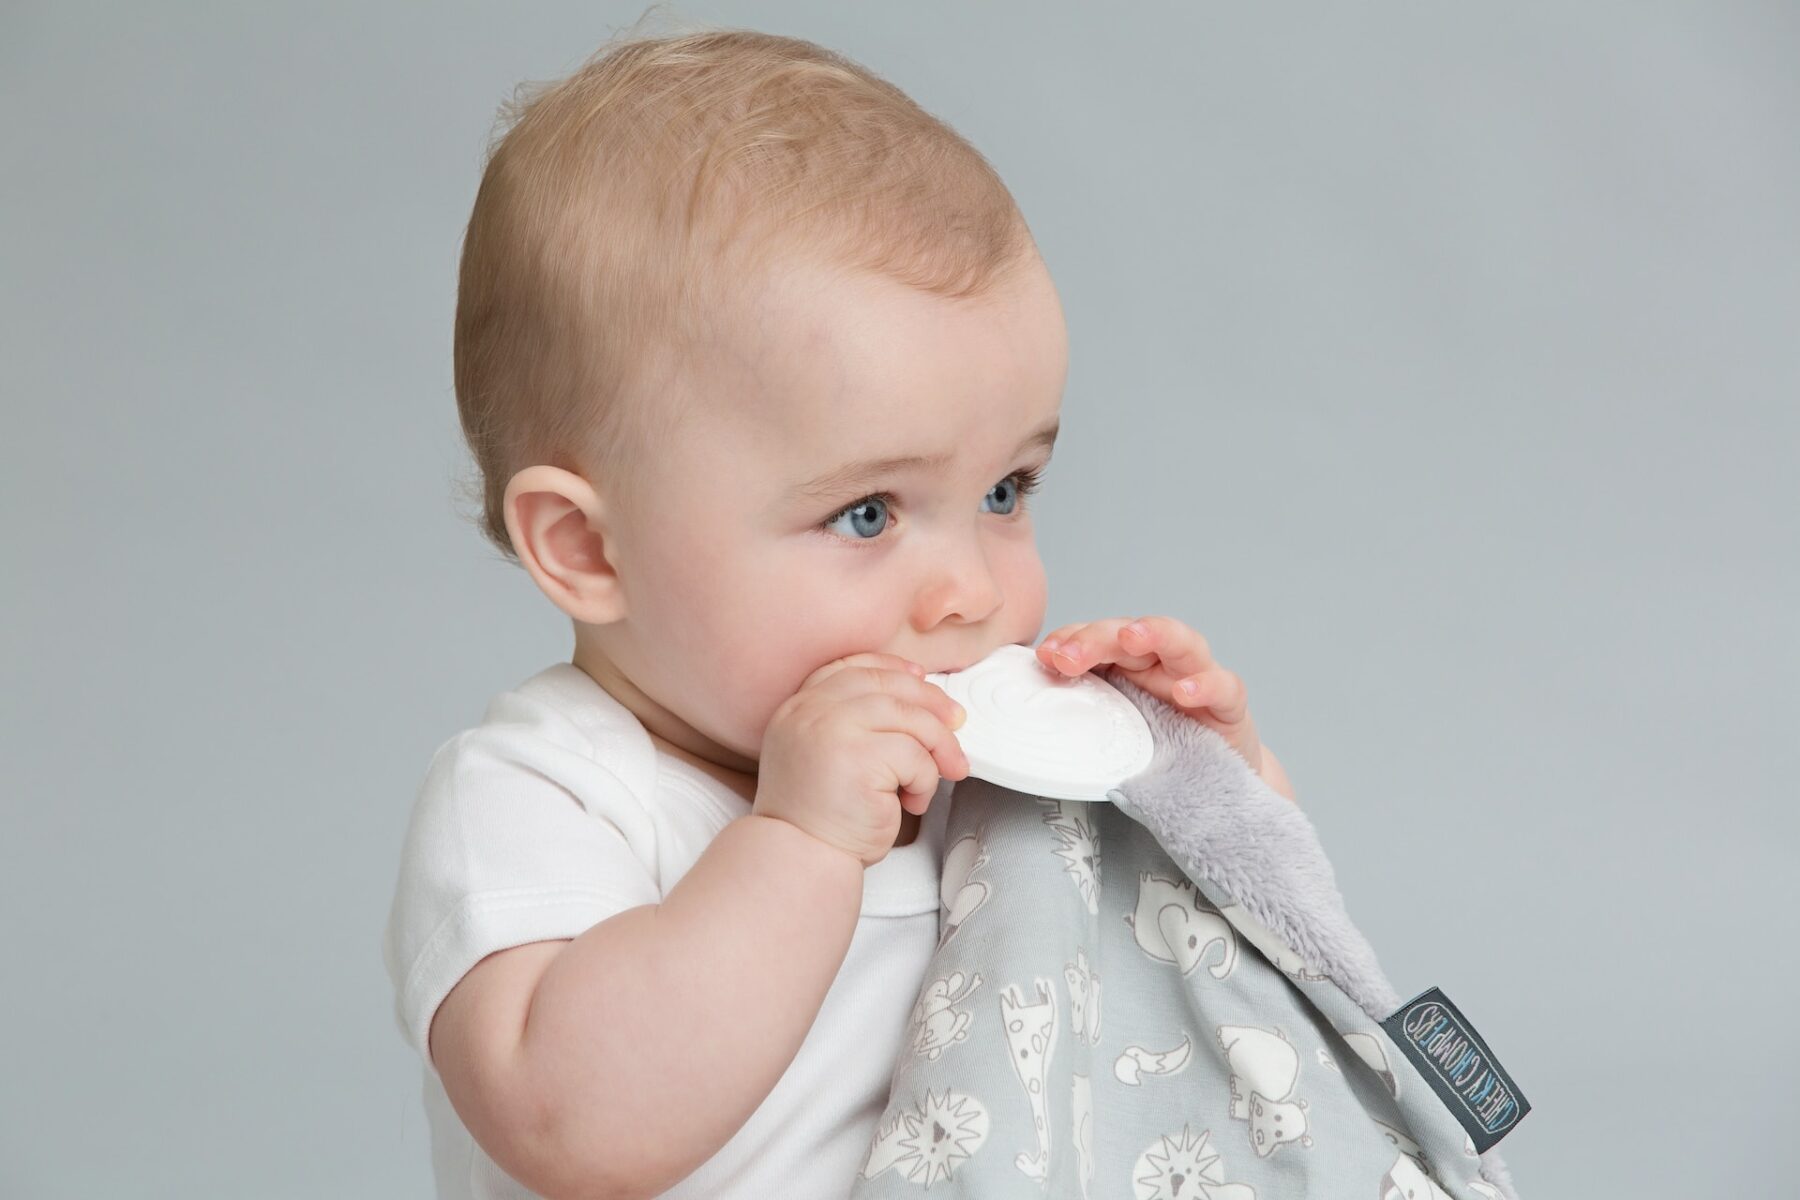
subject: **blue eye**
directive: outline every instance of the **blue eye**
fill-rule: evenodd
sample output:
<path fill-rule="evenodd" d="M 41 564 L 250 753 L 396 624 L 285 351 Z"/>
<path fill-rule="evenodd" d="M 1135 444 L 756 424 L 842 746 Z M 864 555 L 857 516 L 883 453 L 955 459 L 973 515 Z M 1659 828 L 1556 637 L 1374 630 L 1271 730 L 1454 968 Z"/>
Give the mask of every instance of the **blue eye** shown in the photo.
<path fill-rule="evenodd" d="M 888 525 L 886 516 L 894 498 L 890 493 L 875 493 L 860 499 L 821 522 L 819 529 L 831 531 L 844 519 L 850 519 L 851 541 L 867 543 L 877 540 Z M 1042 468 L 1028 468 L 1014 472 L 985 495 L 984 500 L 993 500 L 998 492 L 1005 507 L 996 511 L 1003 516 L 1013 516 L 1025 511 L 1025 498 L 1037 491 L 1041 483 Z"/>
<path fill-rule="evenodd" d="M 1002 515 L 1010 515 L 1022 504 L 1023 496 L 1035 487 L 1035 481 L 1032 481 L 1032 487 L 1027 487 L 1026 482 L 1015 476 L 1010 476 L 987 493 L 986 499 L 993 499 L 997 493 L 1008 497 L 1006 501 L 1007 507 L 1001 510 Z"/>
<path fill-rule="evenodd" d="M 879 535 L 886 524 L 885 515 L 890 497 L 885 494 L 864 497 L 824 522 L 822 527 L 830 529 L 845 517 L 853 518 L 853 529 L 858 529 L 871 522 L 876 526 L 867 538 L 858 537 L 854 540 L 868 540 Z M 854 523 L 860 518 L 861 524 Z"/>

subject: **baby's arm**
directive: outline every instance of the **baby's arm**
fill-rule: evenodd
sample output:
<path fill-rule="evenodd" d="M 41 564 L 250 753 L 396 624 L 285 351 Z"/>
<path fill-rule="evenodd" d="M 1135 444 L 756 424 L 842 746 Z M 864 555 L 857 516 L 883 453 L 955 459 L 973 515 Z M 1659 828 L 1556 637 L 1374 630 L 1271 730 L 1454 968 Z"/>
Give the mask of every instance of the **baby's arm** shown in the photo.
<path fill-rule="evenodd" d="M 507 1173 L 544 1197 L 631 1198 L 656 1196 L 684 1178 L 730 1139 L 778 1082 L 800 1048 L 847 952 L 861 908 L 864 866 L 856 857 L 779 818 L 750 813 L 727 824 L 661 902 L 619 912 L 571 940 L 531 943 L 488 955 L 462 978 L 435 1013 L 429 1036 L 429 1050 L 451 1102 L 477 1141 Z"/>
<path fill-rule="evenodd" d="M 1269 747 L 1264 743 L 1261 748 L 1262 766 L 1259 773 L 1270 788 L 1287 799 L 1298 804 L 1296 793 L 1284 769 Z"/>

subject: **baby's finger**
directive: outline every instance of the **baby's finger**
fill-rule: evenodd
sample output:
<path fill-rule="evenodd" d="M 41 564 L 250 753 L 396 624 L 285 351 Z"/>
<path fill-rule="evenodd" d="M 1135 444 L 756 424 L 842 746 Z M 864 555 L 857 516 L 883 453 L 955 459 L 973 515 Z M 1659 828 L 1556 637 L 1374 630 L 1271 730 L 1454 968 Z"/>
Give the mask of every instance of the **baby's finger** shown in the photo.
<path fill-rule="evenodd" d="M 1177 681 L 1172 692 L 1177 703 L 1190 707 L 1205 706 L 1222 722 L 1233 723 L 1241 721 L 1247 712 L 1247 687 L 1239 676 L 1224 667 L 1215 667 L 1199 674 Z"/>
<path fill-rule="evenodd" d="M 1176 619 L 1165 616 L 1145 616 L 1128 623 L 1144 626 L 1150 641 L 1145 642 L 1132 633 L 1124 633 L 1133 649 L 1153 648 L 1155 656 L 1172 678 L 1200 674 L 1215 665 L 1209 644 L 1201 634 Z"/>
<path fill-rule="evenodd" d="M 842 706 L 870 694 L 892 697 L 936 717 L 948 729 L 960 728 L 966 719 L 966 713 L 961 705 L 936 683 L 889 667 L 883 663 L 852 663 L 830 675 L 822 677 L 817 684 L 805 693 L 810 702 L 827 706 Z"/>
<path fill-rule="evenodd" d="M 1060 677 L 1063 673 L 1053 656 L 1060 647 L 1086 623 L 1074 623 L 1060 628 L 1045 636 L 1036 648 L 1036 656 L 1039 662 L 1049 670 L 1056 672 Z"/>
<path fill-rule="evenodd" d="M 1050 661 L 1066 674 L 1078 674 L 1103 663 L 1116 663 L 1129 670 L 1142 670 L 1158 661 L 1155 653 L 1138 653 L 1126 648 L 1119 640 L 1119 630 L 1130 622 L 1131 618 L 1112 618 L 1090 622 L 1064 638 L 1050 654 Z"/>
<path fill-rule="evenodd" d="M 836 659 L 823 665 L 807 676 L 800 687 L 810 687 L 847 667 L 874 667 L 905 671 L 922 680 L 925 673 L 923 666 L 897 655 L 881 652 L 859 652 Z"/>
<path fill-rule="evenodd" d="M 942 776 L 938 765 L 930 754 L 915 740 L 902 734 L 893 734 L 893 756 L 887 760 L 897 766 L 896 779 L 899 801 L 903 810 L 914 815 L 921 815 L 927 811 Z"/>
<path fill-rule="evenodd" d="M 1053 648 L 1057 644 L 1072 635 L 1086 624 L 1086 622 L 1073 622 L 1057 628 L 1044 636 L 1040 642 L 1040 646 L 1049 646 Z"/>
<path fill-rule="evenodd" d="M 969 763 L 949 724 L 927 705 L 893 693 L 867 693 L 859 699 L 864 706 L 865 726 L 873 731 L 909 734 L 931 756 L 944 776 L 957 780 L 968 775 Z"/>

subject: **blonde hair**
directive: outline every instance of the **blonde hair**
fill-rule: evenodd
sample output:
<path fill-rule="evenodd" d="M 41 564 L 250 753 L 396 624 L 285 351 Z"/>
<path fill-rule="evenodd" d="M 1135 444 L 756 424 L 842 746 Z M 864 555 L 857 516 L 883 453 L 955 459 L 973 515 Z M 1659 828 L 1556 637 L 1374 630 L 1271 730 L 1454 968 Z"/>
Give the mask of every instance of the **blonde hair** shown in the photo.
<path fill-rule="evenodd" d="M 684 406 L 665 384 L 682 359 L 706 342 L 710 319 L 731 288 L 779 252 L 798 252 L 853 270 L 871 271 L 945 298 L 979 297 L 1035 255 L 1035 244 L 1011 195 L 986 159 L 956 132 L 867 68 L 809 41 L 750 30 L 705 28 L 669 37 L 616 37 L 559 82 L 521 84 L 501 110 L 463 245 L 454 330 L 454 384 L 462 429 L 480 474 L 481 532 L 508 560 L 519 562 L 504 521 L 503 496 L 512 474 L 538 462 L 564 467 L 609 490 L 628 491 L 641 464 L 682 417 Z"/>

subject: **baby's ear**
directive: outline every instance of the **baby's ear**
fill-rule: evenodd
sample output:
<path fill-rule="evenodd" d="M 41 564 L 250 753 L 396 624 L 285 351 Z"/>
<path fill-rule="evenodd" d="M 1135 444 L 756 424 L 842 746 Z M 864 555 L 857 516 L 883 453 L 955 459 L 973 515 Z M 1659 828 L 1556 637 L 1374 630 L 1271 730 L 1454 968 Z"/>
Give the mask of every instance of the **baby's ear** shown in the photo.
<path fill-rule="evenodd" d="M 533 465 L 512 476 L 503 497 L 504 520 L 516 555 L 537 586 L 557 607 L 579 623 L 605 625 L 625 617 L 625 599 L 607 542 L 607 510 L 599 494 L 585 479 L 569 471 L 548 465 Z"/>

